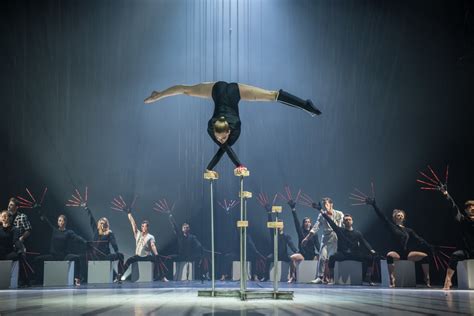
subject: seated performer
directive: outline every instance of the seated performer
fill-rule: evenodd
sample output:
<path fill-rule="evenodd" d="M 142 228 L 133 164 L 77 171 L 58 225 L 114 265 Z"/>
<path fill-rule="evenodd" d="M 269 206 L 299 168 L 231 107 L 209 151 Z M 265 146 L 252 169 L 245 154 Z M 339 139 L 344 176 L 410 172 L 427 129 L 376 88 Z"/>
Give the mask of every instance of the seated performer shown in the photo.
<path fill-rule="evenodd" d="M 434 253 L 434 246 L 428 243 L 413 230 L 404 226 L 406 215 L 405 211 L 398 209 L 393 210 L 392 215 L 392 221 L 389 220 L 376 205 L 375 199 L 370 198 L 366 198 L 366 204 L 372 205 L 377 215 L 383 222 L 394 238 L 398 245 L 395 249 L 387 253 L 387 261 L 391 287 L 395 287 L 394 265 L 394 261 L 401 260 L 408 260 L 421 263 L 424 276 L 424 280 L 427 287 L 430 287 L 429 264 L 429 254 Z"/>
<path fill-rule="evenodd" d="M 169 221 L 177 238 L 178 245 L 177 254 L 173 254 L 169 256 L 173 261 L 178 262 L 194 262 L 197 268 L 196 271 L 198 271 L 201 276 L 208 271 L 202 271 L 201 266 L 201 260 L 203 257 L 203 248 L 200 242 L 195 235 L 190 233 L 190 225 L 187 223 L 183 223 L 181 229 L 181 233 L 179 230 L 175 220 L 172 214 L 170 212 L 169 217 Z"/>
<path fill-rule="evenodd" d="M 18 250 L 22 250 L 22 245 L 19 239 L 20 235 L 19 230 L 15 228 L 12 224 L 13 214 L 7 210 L 3 210 L 0 215 L 0 218 L 2 226 L 0 230 L 0 260 L 11 260 L 15 261 L 19 259 L 18 254 Z"/>
<path fill-rule="evenodd" d="M 219 149 L 207 166 L 207 171 L 210 172 L 220 160 L 224 153 L 227 153 L 230 158 L 237 168 L 244 168 L 231 147 L 238 140 L 241 130 L 241 121 L 240 121 L 238 104 L 240 100 L 253 101 L 277 101 L 306 111 L 313 115 L 318 115 L 322 113 L 315 107 L 310 99 L 305 101 L 282 90 L 276 91 L 269 91 L 260 88 L 239 83 L 228 83 L 220 81 L 203 83 L 191 86 L 179 85 L 173 86 L 161 92 L 153 91 L 151 95 L 145 99 L 145 103 L 151 103 L 170 96 L 185 94 L 191 96 L 210 99 L 212 98 L 214 102 L 214 112 L 212 117 L 208 123 L 208 133 L 213 141 L 219 146 Z"/>
<path fill-rule="evenodd" d="M 319 230 L 322 226 L 322 236 L 320 248 L 320 254 L 317 272 L 317 276 L 315 280 L 311 281 L 311 283 L 319 284 L 327 282 L 328 271 L 326 271 L 326 268 L 329 257 L 337 251 L 337 236 L 325 218 L 319 213 L 316 223 L 310 231 L 302 241 L 301 244 L 304 246 Z M 322 203 L 313 203 L 312 207 L 318 210 L 323 208 L 325 212 L 333 221 L 337 226 L 341 227 L 343 218 L 343 212 L 334 209 L 334 205 L 332 199 L 328 197 L 326 197 L 321 200 Z"/>
<path fill-rule="evenodd" d="M 376 253 L 368 242 L 366 241 L 361 232 L 353 229 L 353 219 L 351 214 L 345 214 L 343 218 L 343 224 L 344 228 L 337 226 L 329 216 L 321 209 L 321 214 L 326 220 L 337 235 L 337 252 L 330 256 L 328 265 L 329 269 L 330 279 L 329 283 L 334 283 L 334 269 L 336 261 L 341 261 L 352 260 L 362 262 L 362 275 L 366 277 L 368 283 L 371 283 L 371 270 L 367 276 L 366 274 L 369 264 L 373 259 L 373 257 Z"/>
<path fill-rule="evenodd" d="M 90 209 L 86 207 L 90 222 L 90 226 L 92 230 L 93 234 L 93 241 L 92 256 L 93 260 L 104 261 L 114 261 L 118 260 L 118 274 L 121 275 L 123 274 L 124 256 L 119 250 L 114 233 L 112 231 L 110 228 L 109 222 L 107 218 L 103 217 L 96 221 Z M 110 246 L 114 249 L 114 253 L 111 253 Z M 115 281 L 119 281 L 118 279 Z"/>
<path fill-rule="evenodd" d="M 149 222 L 146 220 L 142 221 L 140 230 L 138 230 L 136 223 L 130 211 L 128 214 L 128 218 L 131 224 L 134 235 L 136 242 L 136 248 L 135 255 L 127 259 L 124 265 L 123 272 L 125 273 L 131 264 L 140 261 L 147 261 L 154 262 L 154 275 L 161 279 L 162 281 L 166 282 L 168 281 L 161 270 L 159 262 L 159 258 L 154 236 L 149 233 Z M 120 283 L 121 280 L 121 275 L 119 274 L 117 278 Z"/>
<path fill-rule="evenodd" d="M 474 200 L 470 200 L 465 202 L 464 212 L 461 212 L 454 200 L 449 194 L 447 190 L 442 190 L 442 192 L 452 204 L 453 214 L 462 235 L 462 243 L 452 254 L 449 260 L 448 268 L 446 274 L 443 290 L 450 290 L 452 283 L 451 279 L 455 272 L 458 262 L 461 261 L 474 258 Z"/>
<path fill-rule="evenodd" d="M 247 242 L 247 261 L 249 261 L 251 266 L 251 271 L 253 275 L 253 281 L 259 281 L 258 276 L 259 272 L 257 270 L 257 260 L 261 259 L 262 261 L 267 259 L 260 252 L 257 248 L 253 240 L 251 233 L 247 230 L 246 244 Z M 233 242 L 234 247 L 231 252 L 226 253 L 223 258 L 222 266 L 221 282 L 227 279 L 231 276 L 232 270 L 232 261 L 240 261 L 240 239 L 236 238 Z"/>
<path fill-rule="evenodd" d="M 296 257 L 301 256 L 298 251 L 293 242 L 290 235 L 284 233 L 282 229 L 278 229 L 278 261 L 290 263 L 290 273 L 289 282 L 293 282 L 296 278 L 296 268 L 293 263 L 296 261 Z M 270 275 L 270 265 L 274 260 L 274 254 L 273 252 L 266 257 L 266 275 L 265 279 L 269 279 Z M 267 211 L 267 218 L 268 222 L 272 222 L 273 220 L 271 209 L 271 206 L 267 205 L 265 207 Z M 272 248 L 273 250 L 274 244 L 274 231 L 270 227 L 269 232 Z M 291 256 L 289 253 L 288 248 L 290 248 L 293 253 Z"/>
<path fill-rule="evenodd" d="M 299 252 L 292 256 L 292 264 L 296 270 L 296 263 L 305 260 L 317 260 L 319 256 L 319 244 L 318 235 L 316 234 L 309 238 L 307 242 L 303 246 L 302 242 L 309 233 L 312 226 L 311 219 L 308 217 L 303 218 L 301 225 L 296 211 L 296 202 L 290 199 L 287 203 L 291 208 L 295 226 L 298 236 Z M 291 277 L 288 282 L 290 283 L 295 280 Z"/>
<path fill-rule="evenodd" d="M 71 247 L 71 243 L 75 241 L 87 246 L 88 245 L 85 239 L 78 235 L 72 230 L 66 228 L 67 224 L 67 219 L 65 215 L 59 215 L 57 221 L 57 228 L 52 224 L 47 217 L 40 213 L 41 217 L 41 220 L 45 221 L 52 230 L 51 240 L 49 254 L 37 256 L 33 261 L 34 265 L 37 267 L 35 270 L 37 274 L 37 281 L 42 284 L 43 272 L 43 268 L 38 266 L 45 261 L 75 261 L 74 268 L 75 285 L 79 286 L 83 278 L 83 274 L 85 270 L 85 259 L 83 255 L 75 254 L 71 253 L 70 249 Z"/>

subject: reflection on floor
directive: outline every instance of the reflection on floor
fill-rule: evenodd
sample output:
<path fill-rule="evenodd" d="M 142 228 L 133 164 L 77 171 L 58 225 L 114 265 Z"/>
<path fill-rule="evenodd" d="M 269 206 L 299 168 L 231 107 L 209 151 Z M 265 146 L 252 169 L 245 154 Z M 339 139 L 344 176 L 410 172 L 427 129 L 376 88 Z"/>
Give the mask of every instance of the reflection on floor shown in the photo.
<path fill-rule="evenodd" d="M 77 288 L 34 288 L 0 291 L 0 315 L 136 315 L 222 315 L 226 314 L 255 315 L 376 315 L 384 314 L 423 315 L 474 315 L 474 291 L 453 291 L 446 293 L 439 289 L 388 289 L 379 287 L 310 285 L 281 285 L 282 290 L 292 289 L 295 293 L 294 301 L 282 300 L 275 301 L 270 299 L 242 301 L 236 298 L 209 298 L 197 296 L 197 290 L 211 287 L 209 282 L 172 282 L 166 283 L 155 282 L 138 284 L 126 283 L 121 285 L 99 286 L 84 286 Z M 272 283 L 263 283 L 249 282 L 249 289 L 271 289 Z M 238 289 L 239 282 L 217 282 L 218 288 Z"/>

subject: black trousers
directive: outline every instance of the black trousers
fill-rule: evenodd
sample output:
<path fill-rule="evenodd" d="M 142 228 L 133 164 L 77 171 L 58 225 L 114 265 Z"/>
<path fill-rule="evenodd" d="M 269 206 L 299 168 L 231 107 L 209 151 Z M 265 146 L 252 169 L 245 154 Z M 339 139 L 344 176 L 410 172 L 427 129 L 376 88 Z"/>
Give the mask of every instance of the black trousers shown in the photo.
<path fill-rule="evenodd" d="M 362 263 L 362 275 L 364 276 L 366 275 L 367 269 L 371 262 L 373 261 L 373 257 L 367 254 L 357 253 L 349 253 L 339 252 L 339 251 L 329 257 L 329 261 L 328 265 L 330 269 L 334 269 L 335 265 L 335 262 L 347 261 L 349 260 L 358 261 Z"/>
<path fill-rule="evenodd" d="M 36 257 L 33 261 L 33 265 L 35 266 L 35 270 L 36 278 L 37 282 L 41 283 L 43 282 L 44 270 L 42 264 L 44 264 L 44 261 L 74 261 L 74 277 L 83 280 L 84 276 L 83 274 L 86 269 L 86 261 L 84 255 L 70 254 L 63 255 L 53 254 L 49 254 L 45 255 L 41 255 Z"/>
<path fill-rule="evenodd" d="M 159 256 L 150 255 L 146 256 L 141 256 L 135 255 L 127 259 L 123 267 L 123 272 L 126 272 L 129 266 L 134 263 L 136 262 L 143 261 L 154 262 L 154 269 L 153 274 L 155 279 L 160 278 L 164 276 L 164 272 L 162 268 L 161 267 L 161 262 Z"/>
<path fill-rule="evenodd" d="M 461 261 L 469 259 L 474 258 L 474 251 L 469 251 L 465 249 L 461 249 L 454 252 L 453 252 L 449 260 L 449 266 L 451 269 L 456 270 L 457 264 L 460 260 Z"/>

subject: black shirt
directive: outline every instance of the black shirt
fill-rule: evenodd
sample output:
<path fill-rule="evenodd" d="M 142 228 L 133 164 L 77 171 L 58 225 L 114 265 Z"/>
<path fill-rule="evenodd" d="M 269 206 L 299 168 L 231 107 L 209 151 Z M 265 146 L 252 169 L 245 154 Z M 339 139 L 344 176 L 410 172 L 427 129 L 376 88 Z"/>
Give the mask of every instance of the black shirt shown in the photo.
<path fill-rule="evenodd" d="M 309 260 L 315 257 L 319 252 L 319 244 L 318 235 L 314 234 L 307 242 L 304 246 L 301 243 L 304 238 L 309 234 L 310 230 L 304 230 L 300 224 L 296 210 L 292 210 L 293 217 L 295 226 L 298 236 L 298 245 L 299 251 L 303 256 Z"/>
<path fill-rule="evenodd" d="M 293 253 L 297 253 L 298 251 L 294 244 L 290 235 L 283 233 L 278 232 L 278 260 L 281 261 L 289 261 L 290 255 L 288 250 L 288 246 L 292 251 Z M 273 250 L 274 244 L 274 233 L 273 229 L 269 229 L 272 247 Z M 272 213 L 268 212 L 267 213 L 268 220 L 269 222 L 273 221 L 272 217 Z"/>
<path fill-rule="evenodd" d="M 13 226 L 5 227 L 2 226 L 0 229 L 0 257 L 6 256 L 8 254 L 14 251 L 14 247 L 15 243 L 19 240 L 20 234 L 19 230 Z"/>
<path fill-rule="evenodd" d="M 83 238 L 78 235 L 73 231 L 68 229 L 61 230 L 53 225 L 51 223 L 47 218 L 43 216 L 42 219 L 46 221 L 47 224 L 51 227 L 52 231 L 51 241 L 50 248 L 50 254 L 57 257 L 62 257 L 66 256 L 69 252 L 69 248 L 72 241 L 77 241 L 84 244 L 87 242 Z"/>
<path fill-rule="evenodd" d="M 405 227 L 397 225 L 392 221 L 387 218 L 376 205 L 373 205 L 375 211 L 378 217 L 383 221 L 385 225 L 391 233 L 397 243 L 397 251 L 408 252 L 416 250 L 420 250 L 420 246 L 424 250 L 430 250 L 434 247 L 426 241 L 421 237 L 412 229 Z"/>
<path fill-rule="evenodd" d="M 181 259 L 186 260 L 192 260 L 202 254 L 202 246 L 196 236 L 192 234 L 184 235 L 182 231 L 179 230 L 174 219 L 170 213 L 169 220 L 177 237 L 178 243 L 178 255 Z"/>
<path fill-rule="evenodd" d="M 337 226 L 331 218 L 325 213 L 321 213 L 336 234 L 338 238 L 337 243 L 337 251 L 344 253 L 362 253 L 362 246 L 368 250 L 369 252 L 373 250 L 370 244 L 366 241 L 361 232 L 354 229 L 350 230 Z"/>
<path fill-rule="evenodd" d="M 92 249 L 94 254 L 100 257 L 106 255 L 111 254 L 110 247 L 111 245 L 115 253 L 118 253 L 119 250 L 114 233 L 111 231 L 105 235 L 100 235 L 96 225 L 96 221 L 92 214 L 90 209 L 88 207 L 87 210 L 89 217 L 91 230 L 92 228 L 94 245 L 96 249 Z"/>

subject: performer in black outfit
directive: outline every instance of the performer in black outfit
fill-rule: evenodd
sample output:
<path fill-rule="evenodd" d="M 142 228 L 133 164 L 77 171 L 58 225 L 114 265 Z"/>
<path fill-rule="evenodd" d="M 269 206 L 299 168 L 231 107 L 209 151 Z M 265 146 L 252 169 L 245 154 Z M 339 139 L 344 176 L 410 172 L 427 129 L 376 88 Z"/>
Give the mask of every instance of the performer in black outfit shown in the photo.
<path fill-rule="evenodd" d="M 90 222 L 90 226 L 92 230 L 93 234 L 93 241 L 92 256 L 93 260 L 114 261 L 118 261 L 118 274 L 121 275 L 123 274 L 124 260 L 124 255 L 121 253 L 119 251 L 115 236 L 110 227 L 109 222 L 107 218 L 103 217 L 96 221 L 90 209 L 86 207 Z M 111 253 L 110 246 L 114 249 L 114 253 Z"/>
<path fill-rule="evenodd" d="M 0 260 L 11 260 L 15 261 L 18 260 L 18 250 L 23 248 L 21 243 L 19 240 L 20 235 L 19 230 L 12 225 L 13 214 L 7 210 L 3 210 L 0 215 L 0 218 L 2 226 L 0 230 Z"/>
<path fill-rule="evenodd" d="M 451 203 L 454 217 L 462 236 L 462 242 L 452 254 L 449 260 L 448 268 L 446 274 L 443 290 L 449 290 L 452 285 L 451 279 L 455 272 L 458 262 L 461 261 L 474 258 L 474 200 L 470 200 L 465 202 L 464 212 L 461 212 L 454 200 L 449 194 L 447 190 L 442 190 L 442 192 Z"/>
<path fill-rule="evenodd" d="M 298 250 L 295 246 L 290 235 L 284 233 L 283 229 L 279 229 L 278 240 L 278 261 L 288 262 L 288 263 L 292 262 L 294 256 L 299 255 Z M 274 261 L 274 256 L 273 252 L 266 257 L 266 279 L 269 279 L 270 265 Z M 272 223 L 273 219 L 270 205 L 266 205 L 265 207 L 267 211 L 267 221 Z M 290 263 L 290 276 L 289 281 L 296 279 L 295 274 L 296 274 L 295 267 Z M 274 244 L 274 231 L 270 227 L 269 232 L 272 248 L 273 250 Z M 288 248 L 290 248 L 293 253 L 291 256 L 289 253 Z"/>
<path fill-rule="evenodd" d="M 296 202 L 290 199 L 287 203 L 291 207 L 295 228 L 298 235 L 298 245 L 299 253 L 292 255 L 292 264 L 296 270 L 296 263 L 305 260 L 318 260 L 319 256 L 319 240 L 317 234 L 310 236 L 306 243 L 302 244 L 302 242 L 308 235 L 312 227 L 311 217 L 304 217 L 300 227 L 300 222 L 296 210 Z M 294 279 L 290 278 L 289 283 L 291 283 Z"/>
<path fill-rule="evenodd" d="M 57 222 L 57 228 L 50 222 L 48 218 L 43 215 L 40 218 L 47 223 L 52 230 L 50 249 L 49 254 L 36 257 L 33 262 L 36 267 L 35 271 L 37 274 L 37 281 L 41 283 L 43 270 L 39 265 L 41 263 L 45 261 L 75 261 L 74 270 L 75 284 L 79 286 L 85 269 L 85 258 L 80 255 L 70 253 L 69 249 L 71 245 L 71 242 L 76 241 L 84 245 L 88 245 L 85 239 L 78 235 L 73 231 L 66 228 L 67 223 L 67 219 L 65 215 L 59 215 Z"/>
<path fill-rule="evenodd" d="M 150 97 L 145 99 L 145 103 L 151 103 L 170 96 L 184 94 L 191 96 L 204 98 L 213 99 L 215 106 L 213 115 L 208 124 L 208 133 L 215 143 L 219 146 L 219 150 L 211 160 L 207 167 L 207 171 L 211 171 L 226 152 L 237 168 L 244 168 L 231 147 L 236 142 L 240 135 L 241 127 L 238 104 L 240 100 L 255 101 L 275 101 L 299 108 L 308 112 L 314 116 L 322 113 L 316 108 L 315 108 L 311 100 L 303 100 L 282 90 L 276 91 L 270 91 L 255 87 L 238 83 L 228 83 L 220 81 L 216 82 L 201 83 L 196 85 L 190 86 L 179 85 L 173 86 L 161 92 L 153 91 Z"/>
<path fill-rule="evenodd" d="M 225 280 L 231 275 L 232 271 L 232 261 L 240 261 L 240 239 L 237 237 L 232 241 L 233 247 L 232 251 L 225 254 L 222 261 L 221 276 L 221 281 Z M 253 240 L 251 233 L 247 231 L 247 235 L 246 239 L 247 245 L 247 261 L 249 261 L 251 266 L 250 271 L 253 275 L 253 280 L 258 281 L 257 261 L 260 257 L 264 261 L 266 258 L 257 248 Z M 238 230 L 238 228 L 235 229 Z"/>
<path fill-rule="evenodd" d="M 173 261 L 178 262 L 184 261 L 185 262 L 194 262 L 195 266 L 197 267 L 196 271 L 197 275 L 202 275 L 208 272 L 203 270 L 202 263 L 203 253 L 203 249 L 202 245 L 195 235 L 190 233 L 190 225 L 187 223 L 183 223 L 180 232 L 172 214 L 170 212 L 169 217 L 169 221 L 177 238 L 177 254 L 168 255 Z"/>
<path fill-rule="evenodd" d="M 328 265 L 330 274 L 330 283 L 334 283 L 334 269 L 336 261 L 341 261 L 352 260 L 362 262 L 362 275 L 367 277 L 367 282 L 371 283 L 371 273 L 366 276 L 369 264 L 373 261 L 373 257 L 376 253 L 360 232 L 352 228 L 353 222 L 352 214 L 344 214 L 343 221 L 344 228 L 338 226 L 334 222 L 322 209 L 320 211 L 322 215 L 337 235 L 337 249 L 336 253 L 330 256 Z"/>
<path fill-rule="evenodd" d="M 429 257 L 435 251 L 434 246 L 430 244 L 421 237 L 412 229 L 405 227 L 404 224 L 406 215 L 404 211 L 399 209 L 395 209 L 392 214 L 393 221 L 390 221 L 381 211 L 376 204 L 375 199 L 370 198 L 366 198 L 365 204 L 372 205 L 378 217 L 382 220 L 386 227 L 392 234 L 397 243 L 397 248 L 391 251 L 387 255 L 387 261 L 390 278 L 390 286 L 395 287 L 394 264 L 392 263 L 396 260 L 408 260 L 421 263 L 424 276 L 425 284 L 430 288 L 429 263 Z"/>

